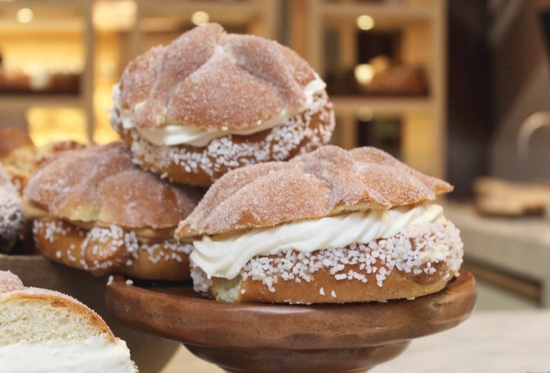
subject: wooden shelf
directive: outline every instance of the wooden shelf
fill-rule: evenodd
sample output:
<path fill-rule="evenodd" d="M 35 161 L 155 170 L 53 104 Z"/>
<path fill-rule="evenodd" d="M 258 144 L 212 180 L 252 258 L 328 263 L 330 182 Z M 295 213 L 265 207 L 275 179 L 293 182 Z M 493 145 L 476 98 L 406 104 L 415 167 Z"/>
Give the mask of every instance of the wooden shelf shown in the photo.
<path fill-rule="evenodd" d="M 432 111 L 434 107 L 434 101 L 429 97 L 378 97 L 368 96 L 364 97 L 352 96 L 331 96 L 331 101 L 333 102 L 336 113 L 355 115 L 360 108 L 368 108 L 375 114 L 393 114 L 402 115 L 411 112 L 424 113 L 428 113 Z"/>
<path fill-rule="evenodd" d="M 0 110 L 23 110 L 33 107 L 75 107 L 83 109 L 87 123 L 87 140 L 92 141 L 95 128 L 93 95 L 94 79 L 94 60 L 95 32 L 92 19 L 93 7 L 93 0 L 19 0 L 11 2 L 5 2 L 2 6 L 5 12 L 25 7 L 31 8 L 35 14 L 35 19 L 27 24 L 17 24 L 4 13 L 0 23 L 0 28 L 3 32 L 26 33 L 29 40 L 43 32 L 52 31 L 64 33 L 81 33 L 84 53 L 83 60 L 83 70 L 80 77 L 80 90 L 78 95 L 58 94 L 49 93 L 42 95 L 38 93 L 5 95 L 0 95 Z"/>
<path fill-rule="evenodd" d="M 133 58 L 142 53 L 143 35 L 148 31 L 160 29 L 168 32 L 170 24 L 182 26 L 177 22 L 170 22 L 170 20 L 190 20 L 193 13 L 197 11 L 205 11 L 209 16 L 210 22 L 217 22 L 223 25 L 247 25 L 250 33 L 270 39 L 279 40 L 279 33 L 281 0 L 253 0 L 228 2 L 214 1 L 172 0 L 155 1 L 149 0 L 137 0 L 137 19 L 132 32 L 132 47 L 131 54 Z M 164 20 L 164 24 L 160 23 Z"/>
<path fill-rule="evenodd" d="M 144 13 L 151 17 L 168 16 L 182 18 L 186 17 L 199 10 L 203 11 L 209 14 L 212 19 L 221 21 L 238 22 L 245 22 L 249 20 L 253 17 L 264 12 L 264 8 L 262 4 L 258 2 L 221 2 L 223 3 L 173 0 L 163 1 L 161 6 L 159 2 L 155 2 L 148 0 L 139 1 L 139 6 Z"/>
<path fill-rule="evenodd" d="M 30 95 L 19 94 L 17 95 L 0 95 L 0 110 L 12 109 L 15 110 L 24 110 L 31 107 L 82 107 L 82 103 L 83 99 L 79 96 L 67 95 L 55 95 L 51 94 L 45 95 L 34 94 Z"/>
<path fill-rule="evenodd" d="M 0 110 L 23 110 L 33 107 L 76 107 L 84 110 L 88 124 L 87 130 L 88 139 L 92 141 L 96 130 L 94 112 L 94 74 L 95 40 L 99 25 L 93 23 L 93 15 L 98 3 L 93 0 L 19 0 L 15 2 L 7 2 L 1 7 L 7 11 L 0 16 L 0 31 L 28 35 L 29 40 L 36 34 L 53 30 L 63 33 L 82 34 L 84 55 L 82 64 L 83 70 L 80 82 L 80 92 L 79 96 L 26 94 L 8 95 L 0 95 Z M 127 51 L 123 51 L 119 63 L 121 69 L 128 61 L 143 52 L 142 48 L 144 35 L 151 31 L 172 31 L 181 32 L 182 20 L 190 22 L 191 16 L 195 11 L 203 11 L 208 13 L 211 21 L 227 25 L 245 25 L 250 33 L 273 39 L 279 39 L 279 30 L 281 11 L 281 0 L 213 1 L 178 0 L 136 0 L 136 21 L 128 25 L 124 31 L 129 30 L 131 35 Z M 25 25 L 15 21 L 15 12 L 22 7 L 32 8 L 36 18 L 31 22 Z"/>
<path fill-rule="evenodd" d="M 419 1 L 415 0 L 404 1 L 399 4 L 387 2 L 370 3 L 347 0 L 330 1 L 318 0 L 292 2 L 290 22 L 293 33 L 291 37 L 291 47 L 308 60 L 314 69 L 323 77 L 328 73 L 325 68 L 326 61 L 331 60 L 331 68 L 340 71 L 352 71 L 359 62 L 356 41 L 358 29 L 355 21 L 359 15 L 368 15 L 374 18 L 374 32 L 388 29 L 401 31 L 400 51 L 395 59 L 412 66 L 423 66 L 427 76 L 430 95 L 426 97 L 344 96 L 331 96 L 338 119 L 336 138 L 336 144 L 346 148 L 358 147 L 357 130 L 357 117 L 361 108 L 366 108 L 375 115 L 399 115 L 402 119 L 401 152 L 404 162 L 424 173 L 445 179 L 446 117 L 446 6 L 444 1 L 436 0 Z M 325 38 L 327 28 L 332 31 L 332 37 L 338 37 L 338 45 L 334 52 L 336 56 L 328 59 L 326 51 L 327 45 Z"/>
<path fill-rule="evenodd" d="M 327 22 L 333 21 L 350 20 L 354 21 L 359 15 L 368 15 L 374 18 L 377 28 L 386 25 L 396 25 L 402 28 L 404 22 L 430 22 L 436 14 L 433 8 L 429 6 L 395 5 L 373 4 L 341 3 L 323 3 L 319 10 L 320 15 Z"/>

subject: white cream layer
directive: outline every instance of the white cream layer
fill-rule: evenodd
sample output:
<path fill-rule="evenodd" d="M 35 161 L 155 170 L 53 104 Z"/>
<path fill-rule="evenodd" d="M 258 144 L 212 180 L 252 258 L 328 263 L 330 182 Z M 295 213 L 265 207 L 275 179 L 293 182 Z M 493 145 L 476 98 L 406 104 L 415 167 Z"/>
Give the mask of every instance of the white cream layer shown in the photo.
<path fill-rule="evenodd" d="M 147 140 L 155 145 L 166 146 L 185 144 L 200 147 L 206 146 L 211 140 L 232 134 L 239 135 L 248 135 L 272 128 L 279 124 L 285 120 L 305 111 L 312 105 L 315 94 L 322 92 L 326 87 L 326 85 L 316 73 L 315 79 L 306 85 L 304 91 L 306 98 L 303 104 L 298 107 L 290 109 L 284 109 L 275 117 L 260 124 L 253 128 L 241 130 L 232 130 L 225 128 L 215 131 L 208 131 L 202 128 L 191 125 L 182 125 L 178 123 L 172 123 L 168 122 L 164 126 L 152 129 L 148 129 L 136 128 L 139 133 Z M 118 83 L 113 88 L 114 103 L 119 112 L 123 128 L 128 129 L 135 128 L 132 119 L 132 110 L 122 109 L 120 103 L 120 88 Z M 133 110 L 136 111 L 143 107 L 144 101 L 135 105 Z"/>
<path fill-rule="evenodd" d="M 105 373 L 109 372 L 124 373 L 131 373 L 136 372 L 130 358 L 130 354 L 125 342 L 117 339 L 117 344 L 109 343 L 101 336 L 89 338 L 83 341 L 65 342 L 49 342 L 37 344 L 19 343 L 0 347 L 0 373 Z"/>
<path fill-rule="evenodd" d="M 442 207 L 434 204 L 425 204 L 413 208 L 403 207 L 386 210 L 372 210 L 313 220 L 300 221 L 264 229 L 256 229 L 241 235 L 237 235 L 219 240 L 206 236 L 199 241 L 194 242 L 194 249 L 190 256 L 191 261 L 203 270 L 209 278 L 216 277 L 231 279 L 235 278 L 247 262 L 255 256 L 276 254 L 289 249 L 304 252 L 310 252 L 322 249 L 331 248 L 345 247 L 353 243 L 368 243 L 379 238 L 388 238 L 394 236 L 405 227 L 427 223 L 445 221 Z"/>

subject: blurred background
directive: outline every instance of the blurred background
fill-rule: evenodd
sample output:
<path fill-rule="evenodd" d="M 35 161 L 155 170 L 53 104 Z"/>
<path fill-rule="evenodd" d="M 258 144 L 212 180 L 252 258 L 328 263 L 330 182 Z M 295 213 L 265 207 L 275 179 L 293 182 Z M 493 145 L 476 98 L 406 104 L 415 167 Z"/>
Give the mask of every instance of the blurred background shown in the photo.
<path fill-rule="evenodd" d="M 468 264 L 491 295 L 486 307 L 526 307 L 540 307 L 550 305 L 550 223 L 546 218 L 550 203 L 550 146 L 550 113 L 549 49 L 550 45 L 550 0 L 241 0 L 198 1 L 184 0 L 0 0 L 0 128 L 15 127 L 28 131 L 36 145 L 65 140 L 105 143 L 118 138 L 108 123 L 113 87 L 128 62 L 154 45 L 169 43 L 187 29 L 205 22 L 220 22 L 229 32 L 257 34 L 289 46 L 309 62 L 325 80 L 336 111 L 337 127 L 332 142 L 345 148 L 368 145 L 382 148 L 420 171 L 451 181 L 456 190 L 447 200 L 449 216 L 462 231 Z"/>

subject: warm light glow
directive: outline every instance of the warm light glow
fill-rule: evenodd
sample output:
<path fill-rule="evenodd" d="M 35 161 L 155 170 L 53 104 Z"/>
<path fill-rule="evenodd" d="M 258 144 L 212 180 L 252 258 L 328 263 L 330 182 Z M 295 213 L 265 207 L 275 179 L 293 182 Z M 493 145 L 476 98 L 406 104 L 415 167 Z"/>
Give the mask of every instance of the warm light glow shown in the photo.
<path fill-rule="evenodd" d="M 23 23 L 28 23 L 32 21 L 33 17 L 33 12 L 31 9 L 27 8 L 22 8 L 18 10 L 16 17 L 18 22 Z"/>
<path fill-rule="evenodd" d="M 380 55 L 380 56 L 375 57 L 370 60 L 369 63 L 372 66 L 375 73 L 379 73 L 384 71 L 390 69 L 392 65 L 391 59 L 388 57 L 384 55 Z"/>
<path fill-rule="evenodd" d="M 206 23 L 209 21 L 209 17 L 208 13 L 202 11 L 198 11 L 194 13 L 193 14 L 191 18 L 192 23 L 198 26 L 199 25 Z"/>
<path fill-rule="evenodd" d="M 137 5 L 135 1 L 131 0 L 121 0 L 117 1 L 98 1 L 94 2 L 93 13 L 93 21 L 96 28 L 103 31 L 115 31 L 130 30 L 135 25 L 137 10 Z"/>
<path fill-rule="evenodd" d="M 368 107 L 360 107 L 357 113 L 357 117 L 360 121 L 364 122 L 368 122 L 372 120 L 374 115 L 372 109 Z"/>
<path fill-rule="evenodd" d="M 38 146 L 42 146 L 52 142 L 64 141 L 71 140 L 83 143 L 88 142 L 87 133 L 86 118 L 83 110 L 71 108 L 32 108 L 27 110 L 26 115 L 29 126 L 29 133 L 34 143 Z"/>
<path fill-rule="evenodd" d="M 358 17 L 356 22 L 358 27 L 362 30 L 369 30 L 373 28 L 375 23 L 374 24 L 374 20 L 371 16 L 367 15 L 362 15 Z"/>
<path fill-rule="evenodd" d="M 357 81 L 361 84 L 365 85 L 370 83 L 371 82 L 375 72 L 373 67 L 369 64 L 360 64 L 355 67 L 354 72 L 355 77 Z"/>

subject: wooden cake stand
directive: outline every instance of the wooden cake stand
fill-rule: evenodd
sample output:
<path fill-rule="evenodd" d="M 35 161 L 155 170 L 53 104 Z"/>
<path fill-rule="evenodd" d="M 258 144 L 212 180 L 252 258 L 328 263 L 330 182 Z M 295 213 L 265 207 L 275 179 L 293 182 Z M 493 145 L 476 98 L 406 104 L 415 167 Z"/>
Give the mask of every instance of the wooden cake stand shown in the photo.
<path fill-rule="evenodd" d="M 471 273 L 462 270 L 459 277 L 450 282 L 445 289 L 438 293 L 413 300 L 398 300 L 385 303 L 367 303 L 305 306 L 299 305 L 245 304 L 232 304 L 205 299 L 194 293 L 190 285 L 176 286 L 128 285 L 123 277 L 116 277 L 106 291 L 108 309 L 122 322 L 135 329 L 182 342 L 189 350 L 200 358 L 218 365 L 227 372 L 283 373 L 344 372 L 363 372 L 400 354 L 408 345 L 412 339 L 442 331 L 454 327 L 466 319 L 472 311 L 476 300 L 475 280 Z"/>

